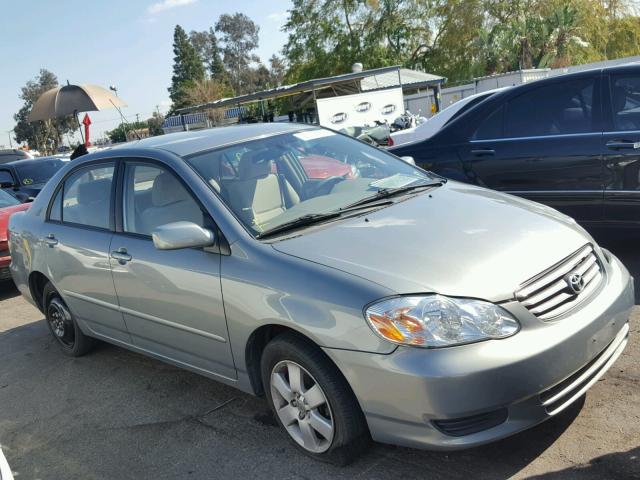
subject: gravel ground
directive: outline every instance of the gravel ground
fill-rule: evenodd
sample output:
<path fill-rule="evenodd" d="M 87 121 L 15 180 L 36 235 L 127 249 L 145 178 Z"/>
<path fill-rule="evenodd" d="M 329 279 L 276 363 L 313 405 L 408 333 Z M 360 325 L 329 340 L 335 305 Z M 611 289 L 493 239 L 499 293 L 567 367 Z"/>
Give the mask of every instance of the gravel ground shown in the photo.
<path fill-rule="evenodd" d="M 103 345 L 87 356 L 73 360 L 60 354 L 38 311 L 25 302 L 11 286 L 0 286 L 0 445 L 17 479 L 124 479 L 307 478 L 358 478 L 501 479 L 512 478 L 559 479 L 640 479 L 640 307 L 636 307 L 631 320 L 631 339 L 626 351 L 606 375 L 575 405 L 555 418 L 527 432 L 487 446 L 456 453 L 427 452 L 375 444 L 365 456 L 349 467 L 337 468 L 308 459 L 296 452 L 276 426 L 265 402 L 205 378 L 116 347 Z M 611 246 L 636 276 L 640 279 L 640 257 L 629 244 Z"/>

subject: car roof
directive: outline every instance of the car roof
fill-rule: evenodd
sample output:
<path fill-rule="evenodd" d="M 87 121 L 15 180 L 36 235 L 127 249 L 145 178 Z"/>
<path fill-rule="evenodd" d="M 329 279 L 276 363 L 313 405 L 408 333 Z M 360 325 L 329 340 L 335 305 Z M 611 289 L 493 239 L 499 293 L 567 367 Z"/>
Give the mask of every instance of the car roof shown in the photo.
<path fill-rule="evenodd" d="M 295 132 L 311 128 L 320 128 L 314 125 L 289 123 L 258 123 L 256 124 L 236 125 L 223 127 L 219 127 L 203 130 L 179 132 L 147 138 L 115 146 L 112 150 L 123 148 L 149 148 L 167 150 L 180 156 L 184 156 L 230 144 L 286 133 Z"/>

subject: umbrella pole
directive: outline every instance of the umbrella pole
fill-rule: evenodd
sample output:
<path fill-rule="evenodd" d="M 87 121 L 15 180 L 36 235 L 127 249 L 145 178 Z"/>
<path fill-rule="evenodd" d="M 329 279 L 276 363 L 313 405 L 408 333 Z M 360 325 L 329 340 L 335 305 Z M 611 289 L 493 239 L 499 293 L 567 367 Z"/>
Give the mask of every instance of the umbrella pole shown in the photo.
<path fill-rule="evenodd" d="M 79 121 L 78 112 L 77 110 L 74 110 L 74 114 L 77 124 L 78 129 L 82 140 L 83 145 L 85 142 L 85 140 L 83 135 L 81 126 Z"/>

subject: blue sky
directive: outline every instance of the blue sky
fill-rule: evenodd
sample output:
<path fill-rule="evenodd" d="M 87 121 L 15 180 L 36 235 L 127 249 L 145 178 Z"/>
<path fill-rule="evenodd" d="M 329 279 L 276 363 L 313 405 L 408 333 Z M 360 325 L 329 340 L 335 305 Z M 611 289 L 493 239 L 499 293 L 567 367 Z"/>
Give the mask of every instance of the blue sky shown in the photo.
<path fill-rule="evenodd" d="M 103 86 L 116 85 L 119 94 L 129 106 L 122 111 L 128 119 L 135 119 L 135 114 L 140 114 L 140 119 L 147 119 L 157 105 L 164 114 L 170 104 L 167 89 L 170 83 L 173 59 L 172 45 L 173 29 L 179 23 L 186 31 L 207 29 L 215 23 L 221 13 L 243 12 L 260 25 L 260 47 L 257 53 L 264 62 L 274 53 L 279 53 L 286 40 L 286 34 L 281 31 L 291 4 L 290 0 L 245 0 L 234 2 L 219 0 L 27 0 L 17 1 L 3 0 L 0 22 L 0 60 L 2 64 L 0 80 L 0 147 L 9 145 L 8 131 L 14 127 L 13 115 L 23 105 L 19 98 L 20 88 L 44 67 L 57 75 L 60 83 L 91 83 Z M 94 139 L 118 124 L 118 113 L 114 110 L 89 113 L 93 122 L 91 135 Z"/>

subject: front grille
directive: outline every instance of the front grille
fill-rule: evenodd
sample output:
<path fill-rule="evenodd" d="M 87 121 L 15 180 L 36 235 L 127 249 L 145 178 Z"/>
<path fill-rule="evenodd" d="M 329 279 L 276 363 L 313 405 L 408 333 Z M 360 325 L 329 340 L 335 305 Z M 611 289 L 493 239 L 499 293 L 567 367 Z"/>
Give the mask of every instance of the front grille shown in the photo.
<path fill-rule="evenodd" d="M 441 420 L 432 420 L 432 422 L 437 429 L 446 435 L 458 437 L 480 432 L 504 423 L 508 415 L 507 408 L 462 418 Z"/>
<path fill-rule="evenodd" d="M 533 314 L 543 320 L 548 320 L 563 314 L 594 293 L 603 278 L 603 269 L 591 245 L 587 245 L 549 269 L 526 282 L 516 293 L 516 298 Z M 577 287 L 572 289 L 571 282 Z"/>

